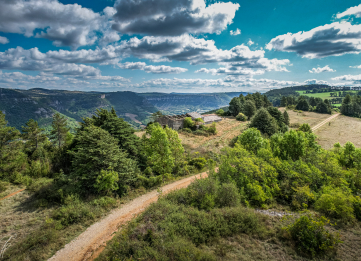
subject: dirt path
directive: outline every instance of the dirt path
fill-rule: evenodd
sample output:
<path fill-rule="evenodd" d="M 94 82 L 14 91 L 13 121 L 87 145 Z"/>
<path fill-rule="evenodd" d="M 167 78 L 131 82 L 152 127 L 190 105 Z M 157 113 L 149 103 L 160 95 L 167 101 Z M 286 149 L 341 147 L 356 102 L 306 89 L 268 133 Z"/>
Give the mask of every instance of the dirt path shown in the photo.
<path fill-rule="evenodd" d="M 313 132 L 319 128 L 321 127 L 328 122 L 329 122 L 333 119 L 339 116 L 341 114 L 336 114 L 332 116 L 323 121 L 312 128 L 312 130 Z"/>
<path fill-rule="evenodd" d="M 57 252 L 54 256 L 49 259 L 51 261 L 60 261 L 69 260 L 73 261 L 94 260 L 104 249 L 107 241 L 111 239 L 120 228 L 137 215 L 144 211 L 150 204 L 157 201 L 159 193 L 155 190 L 139 197 L 124 205 L 121 208 L 113 210 L 110 214 L 100 221 L 92 225 L 84 232 L 68 244 L 62 249 Z M 161 189 L 163 194 L 166 194 L 174 190 L 187 187 L 194 179 L 204 178 L 209 175 L 205 172 L 200 174 L 180 180 L 168 185 L 162 187 Z"/>
<path fill-rule="evenodd" d="M 10 194 L 9 195 L 5 197 L 0 199 L 0 201 L 10 197 L 19 193 L 25 190 L 26 189 L 22 189 L 20 190 L 19 190 Z"/>

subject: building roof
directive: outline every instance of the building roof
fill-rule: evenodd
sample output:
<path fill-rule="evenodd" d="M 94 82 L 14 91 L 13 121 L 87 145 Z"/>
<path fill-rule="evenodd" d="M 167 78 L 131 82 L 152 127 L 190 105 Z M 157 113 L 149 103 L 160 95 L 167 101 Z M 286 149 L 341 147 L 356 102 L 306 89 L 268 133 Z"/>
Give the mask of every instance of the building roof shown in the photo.
<path fill-rule="evenodd" d="M 212 122 L 222 120 L 222 118 L 218 116 L 213 116 L 214 115 L 210 116 L 205 116 L 203 119 L 205 123 L 210 122 Z"/>
<path fill-rule="evenodd" d="M 197 112 L 189 112 L 191 113 L 187 113 L 186 115 L 193 118 L 193 119 L 202 118 L 203 120 L 203 116 Z"/>

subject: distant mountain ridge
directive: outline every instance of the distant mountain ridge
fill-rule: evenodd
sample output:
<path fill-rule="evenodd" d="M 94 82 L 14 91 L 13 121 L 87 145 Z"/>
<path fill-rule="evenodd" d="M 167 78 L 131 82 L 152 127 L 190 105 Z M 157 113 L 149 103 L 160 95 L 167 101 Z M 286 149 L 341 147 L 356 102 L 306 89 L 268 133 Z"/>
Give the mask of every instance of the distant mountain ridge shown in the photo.
<path fill-rule="evenodd" d="M 83 117 L 88 117 L 94 114 L 97 108 L 110 109 L 114 107 L 118 115 L 130 123 L 135 127 L 139 127 L 146 124 L 149 120 L 149 116 L 156 111 L 161 110 L 167 114 L 175 114 L 193 111 L 203 112 L 221 107 L 227 105 L 233 97 L 237 96 L 242 92 L 222 93 L 182 94 L 152 93 L 137 93 L 128 91 L 120 92 L 89 92 L 58 90 L 52 90 L 37 88 L 28 90 L 10 89 L 0 88 L 0 110 L 6 114 L 6 118 L 11 126 L 21 129 L 29 119 L 33 119 L 39 122 L 39 125 L 49 131 L 53 113 L 58 112 L 67 117 L 70 126 L 74 129 L 77 127 L 77 122 L 81 121 Z"/>

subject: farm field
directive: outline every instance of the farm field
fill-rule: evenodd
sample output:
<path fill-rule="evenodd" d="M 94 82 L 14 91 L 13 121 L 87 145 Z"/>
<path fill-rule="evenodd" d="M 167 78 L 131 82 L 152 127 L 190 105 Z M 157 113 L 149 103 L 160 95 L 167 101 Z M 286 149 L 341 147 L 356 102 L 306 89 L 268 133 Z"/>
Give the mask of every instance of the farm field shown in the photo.
<path fill-rule="evenodd" d="M 323 114 L 312 112 L 306 112 L 304 111 L 300 112 L 296 112 L 292 110 L 287 110 L 290 120 L 290 124 L 291 128 L 296 129 L 297 129 L 299 125 L 306 123 L 308 123 L 311 127 L 311 128 L 315 126 L 331 116 L 330 114 Z M 279 110 L 283 113 L 285 110 L 285 108 L 279 108 Z"/>
<path fill-rule="evenodd" d="M 305 91 L 295 91 L 297 92 L 301 95 L 307 96 L 310 97 L 326 99 L 332 99 L 336 97 L 331 97 L 330 93 L 332 92 L 316 93 L 307 93 L 306 95 Z M 342 105 L 340 104 L 333 104 L 333 105 L 338 107 Z M 360 91 L 346 91 L 349 92 L 357 93 Z M 337 92 L 339 91 L 334 91 Z"/>

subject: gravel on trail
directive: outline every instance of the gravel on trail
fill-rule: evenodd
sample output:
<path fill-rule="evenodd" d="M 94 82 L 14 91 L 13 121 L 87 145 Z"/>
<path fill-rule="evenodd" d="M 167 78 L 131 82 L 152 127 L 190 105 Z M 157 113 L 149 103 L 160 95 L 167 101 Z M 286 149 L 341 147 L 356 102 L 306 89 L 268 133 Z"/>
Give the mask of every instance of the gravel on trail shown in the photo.
<path fill-rule="evenodd" d="M 156 189 L 133 200 L 117 209 L 112 210 L 107 216 L 98 222 L 92 225 L 75 239 L 66 245 L 48 260 L 51 261 L 60 261 L 69 260 L 73 261 L 94 260 L 104 249 L 108 241 L 112 239 L 116 232 L 118 232 L 129 221 L 142 212 L 152 203 L 157 201 L 159 194 Z M 175 182 L 161 187 L 162 195 L 166 194 L 174 190 L 186 187 L 196 179 L 204 178 L 209 175 L 205 172 Z"/>

